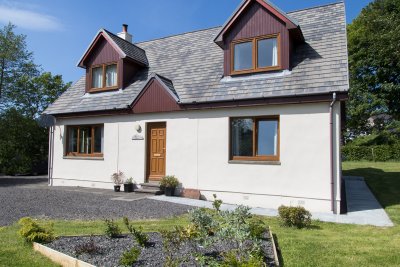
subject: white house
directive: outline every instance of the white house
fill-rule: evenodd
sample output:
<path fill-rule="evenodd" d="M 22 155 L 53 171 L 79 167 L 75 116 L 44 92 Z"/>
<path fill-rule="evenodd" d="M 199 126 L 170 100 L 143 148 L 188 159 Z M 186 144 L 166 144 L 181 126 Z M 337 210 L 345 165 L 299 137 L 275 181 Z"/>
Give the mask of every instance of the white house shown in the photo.
<path fill-rule="evenodd" d="M 341 170 L 340 147 L 342 111 L 349 87 L 345 12 L 343 2 L 286 13 L 266 0 L 244 0 L 223 26 L 182 34 L 134 44 L 125 24 L 122 32 L 117 35 L 103 29 L 98 32 L 77 65 L 85 70 L 85 74 L 44 112 L 56 118 L 55 126 L 51 127 L 50 144 L 50 184 L 54 186 L 79 186 L 112 189 L 111 174 L 120 170 L 140 183 L 157 182 L 162 176 L 170 174 L 178 177 L 184 190 L 199 190 L 203 198 L 210 199 L 215 192 L 225 203 L 238 203 L 251 206 L 276 208 L 280 205 L 301 205 L 312 211 L 340 212 L 341 192 Z"/>

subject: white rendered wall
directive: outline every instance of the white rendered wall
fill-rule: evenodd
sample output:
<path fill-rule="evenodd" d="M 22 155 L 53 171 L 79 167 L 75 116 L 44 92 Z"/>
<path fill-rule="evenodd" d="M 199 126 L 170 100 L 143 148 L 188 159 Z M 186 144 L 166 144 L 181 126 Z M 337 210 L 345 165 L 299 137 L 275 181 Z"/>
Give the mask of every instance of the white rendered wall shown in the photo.
<path fill-rule="evenodd" d="M 120 170 L 140 183 L 145 181 L 146 163 L 145 140 L 132 140 L 132 136 L 139 134 L 146 137 L 146 122 L 167 121 L 166 174 L 175 174 L 186 188 L 200 189 L 202 194 L 209 200 L 214 192 L 227 203 L 236 203 L 259 207 L 277 208 L 280 204 L 293 205 L 302 205 L 313 211 L 331 211 L 330 189 L 330 164 L 329 103 L 277 105 L 259 107 L 209 110 L 166 113 L 62 119 L 58 120 L 55 135 L 53 185 L 80 186 L 106 188 L 112 188 L 110 176 L 113 172 Z M 280 165 L 250 164 L 237 164 L 229 163 L 229 117 L 244 116 L 259 116 L 262 115 L 280 115 Z M 64 158 L 64 125 L 95 124 L 104 122 L 104 159 L 99 160 L 89 159 L 74 159 Z M 335 197 L 340 204 L 340 186 L 337 180 L 340 175 L 339 141 L 335 143 L 336 160 L 335 169 Z M 340 109 L 337 104 L 335 108 L 335 122 L 336 134 L 340 134 Z M 134 127 L 138 124 L 142 126 L 142 133 L 137 133 Z"/>

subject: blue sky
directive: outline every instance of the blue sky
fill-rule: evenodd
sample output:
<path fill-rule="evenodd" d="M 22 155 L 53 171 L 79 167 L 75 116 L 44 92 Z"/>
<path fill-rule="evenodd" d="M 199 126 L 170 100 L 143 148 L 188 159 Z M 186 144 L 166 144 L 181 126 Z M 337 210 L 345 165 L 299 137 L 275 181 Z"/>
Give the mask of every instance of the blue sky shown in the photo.
<path fill-rule="evenodd" d="M 0 27 L 10 21 L 17 25 L 17 32 L 27 35 L 28 49 L 34 52 L 35 62 L 41 65 L 45 71 L 50 71 L 54 74 L 62 74 L 65 81 L 75 81 L 84 73 L 83 69 L 77 68 L 76 64 L 97 32 L 102 27 L 116 33 L 121 31 L 121 26 L 124 22 L 129 25 L 129 32 L 134 35 L 134 42 L 143 41 L 180 33 L 222 25 L 242 0 L 117 0 L 111 1 L 95 0 L 38 0 L 34 1 L 20 0 L 0 0 Z M 302 1 L 284 0 L 275 0 L 274 3 L 286 12 L 334 2 L 334 0 L 306 0 Z M 371 0 L 346 0 L 347 23 L 351 22 Z"/>

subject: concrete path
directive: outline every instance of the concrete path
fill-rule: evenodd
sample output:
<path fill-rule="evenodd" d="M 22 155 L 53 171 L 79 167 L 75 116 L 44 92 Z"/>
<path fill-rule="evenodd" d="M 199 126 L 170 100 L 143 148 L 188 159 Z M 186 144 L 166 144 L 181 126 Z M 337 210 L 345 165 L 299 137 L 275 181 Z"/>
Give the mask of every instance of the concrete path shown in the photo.
<path fill-rule="evenodd" d="M 312 218 L 326 222 L 345 223 L 349 224 L 370 225 L 382 227 L 389 227 L 394 225 L 384 210 L 369 189 L 362 177 L 345 177 L 348 213 L 339 215 L 328 213 L 312 212 Z M 152 196 L 151 199 L 199 207 L 212 208 L 212 202 L 208 201 L 189 199 L 177 197 L 167 197 L 163 195 L 159 196 Z M 252 208 L 251 213 L 264 216 L 277 216 L 278 214 L 277 210 L 264 208 Z M 220 209 L 227 210 L 234 210 L 238 205 L 228 204 L 223 204 Z"/>

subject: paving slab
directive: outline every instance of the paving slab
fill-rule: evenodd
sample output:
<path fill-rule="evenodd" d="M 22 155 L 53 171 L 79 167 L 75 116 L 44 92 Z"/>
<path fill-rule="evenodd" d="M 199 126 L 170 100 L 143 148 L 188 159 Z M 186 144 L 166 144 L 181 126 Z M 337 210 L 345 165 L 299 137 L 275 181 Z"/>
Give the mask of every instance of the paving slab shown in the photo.
<path fill-rule="evenodd" d="M 312 212 L 312 218 L 315 219 L 326 222 L 330 222 L 348 224 L 369 225 L 383 227 L 390 227 L 394 225 L 382 207 L 369 189 L 367 185 L 362 177 L 344 177 L 346 185 L 346 193 L 348 209 L 348 214 L 338 214 L 318 212 Z M 151 199 L 198 207 L 213 208 L 211 201 L 189 199 L 178 197 L 167 197 L 163 195 L 148 197 Z M 279 212 L 275 209 L 254 207 L 249 211 L 253 214 L 265 216 L 277 216 Z M 221 207 L 222 210 L 234 210 L 238 205 L 224 203 Z"/>

